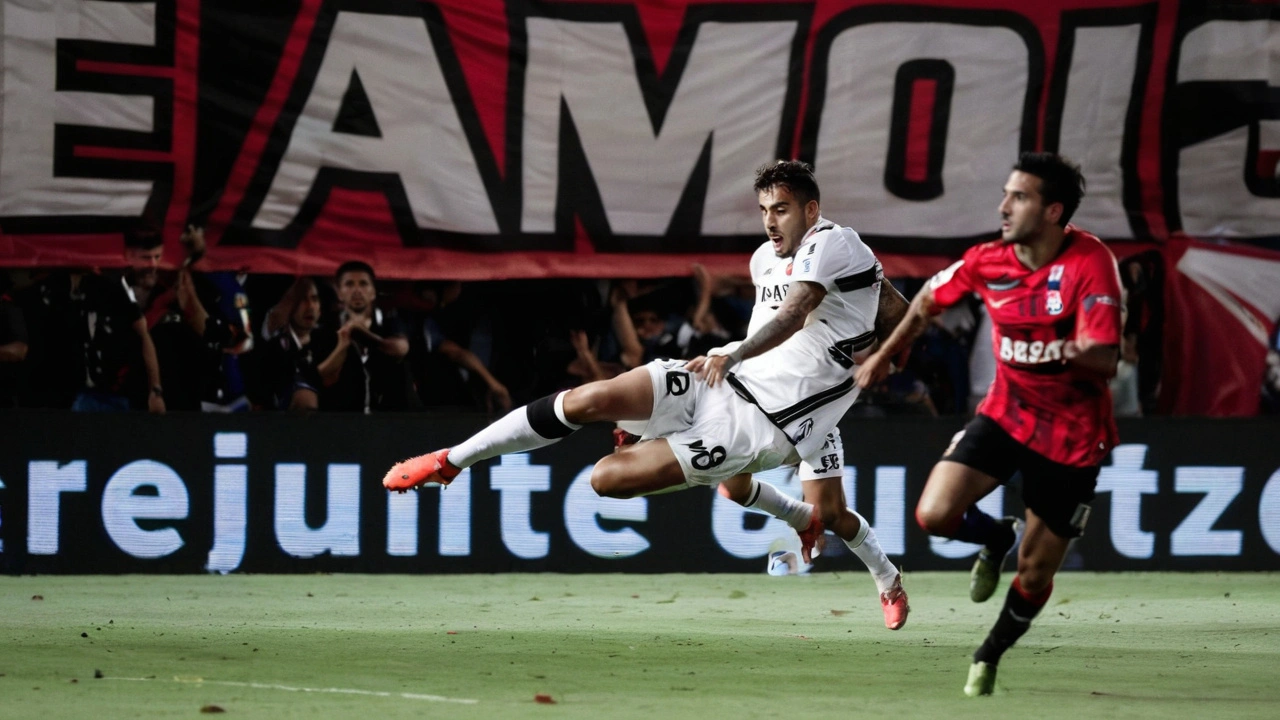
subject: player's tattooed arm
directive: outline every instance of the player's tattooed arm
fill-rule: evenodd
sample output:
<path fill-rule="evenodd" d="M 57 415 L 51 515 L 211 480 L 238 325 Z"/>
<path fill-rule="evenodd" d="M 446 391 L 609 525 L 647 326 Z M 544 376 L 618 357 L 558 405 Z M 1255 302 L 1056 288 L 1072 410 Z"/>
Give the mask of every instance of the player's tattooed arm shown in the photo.
<path fill-rule="evenodd" d="M 917 338 L 922 335 L 938 310 L 931 288 L 926 284 L 911 302 L 902 318 L 878 350 L 859 366 L 855 372 L 855 379 L 858 385 L 865 389 L 883 381 L 889 374 L 891 361 L 910 348 Z M 879 329 L 879 319 L 877 319 L 877 332 Z"/>
<path fill-rule="evenodd" d="M 807 316 L 820 304 L 826 293 L 825 288 L 819 284 L 807 281 L 799 281 L 792 284 L 784 301 L 773 318 L 756 332 L 744 340 L 730 356 L 736 362 L 759 355 L 779 345 L 803 327 Z"/>
<path fill-rule="evenodd" d="M 874 326 L 875 334 L 881 344 L 886 343 L 894 330 L 906 315 L 910 304 L 888 279 L 881 279 L 879 297 L 878 308 Z"/>
<path fill-rule="evenodd" d="M 732 366 L 745 359 L 757 356 L 776 347 L 803 327 L 807 316 L 820 304 L 826 293 L 825 287 L 809 281 L 795 281 L 791 285 L 786 298 L 772 319 L 740 344 L 730 354 L 696 358 L 686 366 L 711 386 L 715 386 L 725 375 Z"/>
<path fill-rule="evenodd" d="M 893 284 L 882 277 L 880 284 L 878 308 L 874 324 L 876 342 L 873 346 L 855 356 L 855 361 L 860 363 L 866 360 L 858 355 L 869 355 L 887 343 L 893 332 L 906 316 L 909 309 L 909 303 Z M 910 344 L 890 359 L 894 367 L 901 369 L 906 365 L 911 349 Z"/>

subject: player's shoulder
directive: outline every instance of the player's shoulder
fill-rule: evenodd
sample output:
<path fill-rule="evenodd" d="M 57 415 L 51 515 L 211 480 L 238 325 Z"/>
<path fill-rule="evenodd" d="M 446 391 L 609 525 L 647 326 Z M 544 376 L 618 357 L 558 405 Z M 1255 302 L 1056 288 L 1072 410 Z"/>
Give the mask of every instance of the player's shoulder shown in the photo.
<path fill-rule="evenodd" d="M 749 261 L 749 269 L 753 279 L 757 279 L 759 275 L 765 271 L 777 258 L 773 251 L 771 242 L 766 241 L 756 248 Z"/>
<path fill-rule="evenodd" d="M 1082 264 L 1090 264 L 1101 263 L 1105 265 L 1112 265 L 1116 263 L 1115 255 L 1106 244 L 1096 236 L 1073 225 L 1068 225 L 1066 232 L 1071 244 L 1069 253 Z"/>
<path fill-rule="evenodd" d="M 967 249 L 962 256 L 965 261 L 970 263 L 985 262 L 1004 259 L 1009 253 L 1009 244 L 999 239 L 976 244 Z"/>
<path fill-rule="evenodd" d="M 796 257 L 819 255 L 828 263 L 834 263 L 862 266 L 872 265 L 877 261 L 873 252 L 862 240 L 859 234 L 851 228 L 827 221 L 819 221 L 823 223 L 803 242 Z"/>

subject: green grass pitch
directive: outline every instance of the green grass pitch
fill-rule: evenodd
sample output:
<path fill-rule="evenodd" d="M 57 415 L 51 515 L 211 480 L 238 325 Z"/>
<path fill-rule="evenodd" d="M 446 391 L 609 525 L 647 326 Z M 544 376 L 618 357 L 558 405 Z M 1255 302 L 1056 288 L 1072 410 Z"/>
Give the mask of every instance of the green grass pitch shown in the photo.
<path fill-rule="evenodd" d="M 1280 578 L 1273 574 L 1062 574 L 1047 608 L 1029 634 L 1004 657 L 995 696 L 969 700 L 961 694 L 971 654 L 993 621 L 1004 591 L 982 606 L 967 600 L 967 575 L 923 572 L 906 577 L 913 613 L 903 631 L 885 630 L 869 575 L 845 573 L 776 578 L 759 575 L 572 575 L 370 576 L 366 575 L 0 577 L 0 718 L 38 718 L 194 717 L 219 709 L 236 718 L 642 718 L 649 720 L 736 718 L 969 718 L 987 717 L 1280 718 Z M 541 693 L 555 704 L 534 702 Z"/>

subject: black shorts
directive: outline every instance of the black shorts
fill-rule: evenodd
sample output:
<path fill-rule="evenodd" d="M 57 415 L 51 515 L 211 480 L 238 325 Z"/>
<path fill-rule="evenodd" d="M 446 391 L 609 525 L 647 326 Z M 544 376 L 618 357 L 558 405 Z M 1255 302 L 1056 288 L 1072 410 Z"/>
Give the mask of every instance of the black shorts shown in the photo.
<path fill-rule="evenodd" d="M 941 459 L 959 463 L 992 476 L 1003 484 L 1021 470 L 1023 485 L 1023 498 L 1025 505 L 1044 521 L 1051 531 L 1062 538 L 1072 538 L 1081 536 L 1088 518 L 1100 470 L 1100 466 L 1076 467 L 1057 463 L 1030 449 L 1013 438 L 991 418 L 978 414 L 956 435 Z"/>

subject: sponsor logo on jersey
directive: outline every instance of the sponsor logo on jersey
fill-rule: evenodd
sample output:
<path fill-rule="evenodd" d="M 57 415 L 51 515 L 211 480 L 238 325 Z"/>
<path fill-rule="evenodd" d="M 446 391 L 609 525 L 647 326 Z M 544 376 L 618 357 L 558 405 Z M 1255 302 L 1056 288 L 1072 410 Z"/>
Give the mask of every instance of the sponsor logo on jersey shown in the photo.
<path fill-rule="evenodd" d="M 679 396 L 684 394 L 690 389 L 690 383 L 689 374 L 685 372 L 673 371 L 666 372 L 666 381 L 668 393 L 673 396 Z"/>
<path fill-rule="evenodd" d="M 702 439 L 686 445 L 696 453 L 691 460 L 692 465 L 697 469 L 702 470 L 707 470 L 718 466 L 724 462 L 727 456 L 726 450 L 721 446 L 716 446 L 707 450 Z"/>
<path fill-rule="evenodd" d="M 773 286 L 760 286 L 761 293 L 759 302 L 762 304 L 773 302 L 780 302 L 785 299 L 789 285 L 775 285 Z"/>
<path fill-rule="evenodd" d="M 1012 340 L 1001 335 L 999 345 L 999 356 L 1002 361 L 1028 365 L 1056 362 L 1063 360 L 1062 350 L 1065 340 L 1061 339 L 1053 340 L 1049 342 L 1037 341 Z"/>
<path fill-rule="evenodd" d="M 1046 309 L 1050 315 L 1058 315 L 1063 312 L 1064 306 L 1060 291 L 1055 290 L 1050 290 L 1046 292 Z"/>

